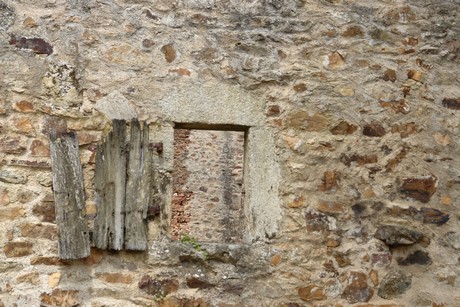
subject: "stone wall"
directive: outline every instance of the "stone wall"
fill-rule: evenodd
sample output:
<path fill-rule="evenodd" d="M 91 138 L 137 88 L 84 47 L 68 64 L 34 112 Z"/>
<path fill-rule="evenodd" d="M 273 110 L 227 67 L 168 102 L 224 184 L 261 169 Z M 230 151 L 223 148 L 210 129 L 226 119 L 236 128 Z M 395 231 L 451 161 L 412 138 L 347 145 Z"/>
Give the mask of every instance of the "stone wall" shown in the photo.
<path fill-rule="evenodd" d="M 4 230 L 0 235 L 0 306 L 311 306 L 459 306 L 459 233 L 460 163 L 459 159 L 460 111 L 459 63 L 460 57 L 459 3 L 455 1 L 417 0 L 348 1 L 344 0 L 192 0 L 188 1 L 96 0 L 48 0 L 26 1 L 0 0 L 0 221 Z M 97 212 L 94 196 L 94 160 L 96 146 L 110 129 L 111 118 L 147 120 L 156 146 L 154 199 L 149 226 L 149 250 L 145 252 L 117 252 L 92 249 L 90 258 L 61 261 L 58 256 L 48 135 L 50 129 L 75 131 L 78 135 L 86 189 L 86 213 L 90 228 Z M 175 123 L 249 129 L 247 149 L 249 149 L 248 193 L 241 222 L 251 235 L 240 243 L 176 242 L 170 238 L 173 156 L 173 132 Z"/>

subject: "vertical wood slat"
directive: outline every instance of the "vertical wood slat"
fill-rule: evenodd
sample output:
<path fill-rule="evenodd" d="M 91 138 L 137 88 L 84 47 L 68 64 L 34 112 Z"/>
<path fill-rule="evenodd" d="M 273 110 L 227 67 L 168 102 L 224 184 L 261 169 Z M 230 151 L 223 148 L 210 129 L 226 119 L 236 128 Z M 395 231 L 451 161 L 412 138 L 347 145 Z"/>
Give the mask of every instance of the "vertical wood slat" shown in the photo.
<path fill-rule="evenodd" d="M 93 240 L 96 247 L 102 249 L 106 249 L 119 250 L 123 249 L 124 235 L 126 181 L 126 161 L 127 161 L 125 144 L 126 136 L 126 122 L 123 120 L 113 120 L 113 128 L 106 140 L 99 146 L 96 154 L 95 177 L 95 189 L 97 209 L 97 215 L 94 224 L 94 231 Z"/>
<path fill-rule="evenodd" d="M 126 197 L 125 234 L 125 249 L 132 250 L 147 250 L 147 212 L 150 196 L 152 153 L 149 149 L 149 132 L 148 125 L 144 124 L 142 128 L 137 120 L 133 119 L 131 123 L 130 149 L 127 170 Z"/>
<path fill-rule="evenodd" d="M 85 213 L 85 199 L 82 169 L 79 153 L 78 141 L 75 133 L 59 133 L 51 131 L 50 136 L 50 149 L 52 169 L 54 195 L 55 199 L 56 220 L 58 231 L 58 248 L 59 258 L 64 259 L 78 259 L 90 256 L 90 249 L 89 234 L 86 222 Z"/>

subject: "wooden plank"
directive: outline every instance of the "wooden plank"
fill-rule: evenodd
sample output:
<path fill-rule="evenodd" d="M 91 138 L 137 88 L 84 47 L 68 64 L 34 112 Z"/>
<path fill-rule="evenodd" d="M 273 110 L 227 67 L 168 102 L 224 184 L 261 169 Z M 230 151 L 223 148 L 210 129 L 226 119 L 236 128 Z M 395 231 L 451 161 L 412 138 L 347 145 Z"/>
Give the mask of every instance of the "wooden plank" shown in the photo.
<path fill-rule="evenodd" d="M 112 130 L 105 141 L 99 146 L 96 154 L 95 177 L 95 189 L 97 209 L 97 214 L 94 225 L 94 231 L 93 240 L 96 247 L 103 249 L 123 250 L 124 232 L 125 200 L 126 182 L 126 135 L 126 122 L 123 120 L 113 120 L 112 125 Z"/>
<path fill-rule="evenodd" d="M 58 251 L 60 259 L 78 259 L 90 256 L 90 251 L 89 232 L 87 226 L 85 214 L 85 199 L 83 177 L 78 146 L 78 141 L 75 133 L 58 133 L 53 130 L 50 134 L 50 148 L 54 194 L 55 200 L 56 220 L 58 231 Z"/>
<path fill-rule="evenodd" d="M 132 250 L 147 250 L 147 211 L 150 197 L 151 177 L 152 152 L 149 148 L 149 132 L 148 125 L 144 124 L 142 130 L 138 120 L 132 119 L 131 126 L 130 145 L 129 160 L 127 170 L 126 199 L 125 232 L 125 249 Z"/>

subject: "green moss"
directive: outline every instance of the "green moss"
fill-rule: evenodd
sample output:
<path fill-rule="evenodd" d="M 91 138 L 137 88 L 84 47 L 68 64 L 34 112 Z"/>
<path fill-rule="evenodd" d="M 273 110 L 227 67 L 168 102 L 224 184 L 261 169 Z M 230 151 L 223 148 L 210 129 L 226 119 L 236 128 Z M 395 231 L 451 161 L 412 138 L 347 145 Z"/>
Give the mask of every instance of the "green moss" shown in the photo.
<path fill-rule="evenodd" d="M 187 234 L 184 234 L 181 239 L 181 241 L 182 243 L 191 245 L 193 248 L 195 250 L 203 255 L 205 259 L 207 259 L 209 255 L 206 249 L 203 248 L 200 243 L 197 242 L 196 238 L 193 237 Z"/>

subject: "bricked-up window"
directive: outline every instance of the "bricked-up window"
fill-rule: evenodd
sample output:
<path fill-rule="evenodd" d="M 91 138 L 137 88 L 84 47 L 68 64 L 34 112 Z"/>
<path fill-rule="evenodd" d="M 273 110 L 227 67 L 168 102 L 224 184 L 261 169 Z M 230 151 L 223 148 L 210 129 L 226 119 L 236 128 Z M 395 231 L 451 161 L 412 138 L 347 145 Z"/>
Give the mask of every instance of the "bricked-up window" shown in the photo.
<path fill-rule="evenodd" d="M 174 129 L 174 160 L 171 226 L 171 237 L 176 240 L 181 239 L 183 235 L 189 235 L 203 242 L 215 242 L 236 243 L 242 241 L 244 228 L 244 212 L 243 208 L 244 188 L 243 180 L 244 158 L 244 142 L 245 134 L 241 131 L 224 131 L 185 129 Z"/>

